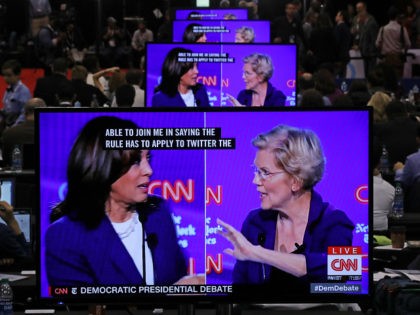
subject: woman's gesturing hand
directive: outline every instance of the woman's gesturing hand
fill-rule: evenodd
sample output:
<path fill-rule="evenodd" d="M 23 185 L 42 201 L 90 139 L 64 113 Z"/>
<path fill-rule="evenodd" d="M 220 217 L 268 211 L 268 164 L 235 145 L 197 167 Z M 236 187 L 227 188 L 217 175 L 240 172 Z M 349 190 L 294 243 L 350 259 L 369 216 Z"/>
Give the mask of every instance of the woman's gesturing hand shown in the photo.
<path fill-rule="evenodd" d="M 217 232 L 231 242 L 234 248 L 228 248 L 224 250 L 225 253 L 235 257 L 236 259 L 241 260 L 256 260 L 255 253 L 256 246 L 249 242 L 242 233 L 227 223 L 217 218 L 217 223 L 222 226 L 224 230 L 220 230 Z"/>

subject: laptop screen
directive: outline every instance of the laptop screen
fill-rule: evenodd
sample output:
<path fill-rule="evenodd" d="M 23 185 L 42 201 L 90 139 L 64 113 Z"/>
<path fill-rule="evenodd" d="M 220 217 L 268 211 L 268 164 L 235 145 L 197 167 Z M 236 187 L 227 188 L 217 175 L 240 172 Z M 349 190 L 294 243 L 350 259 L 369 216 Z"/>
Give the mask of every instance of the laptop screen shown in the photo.
<path fill-rule="evenodd" d="M 4 179 L 0 179 L 0 200 L 6 201 L 6 202 L 12 206 L 14 206 L 14 179 L 10 178 L 2 178 Z"/>
<path fill-rule="evenodd" d="M 15 208 L 14 214 L 15 218 L 17 221 L 24 235 L 27 242 L 31 242 L 31 216 L 30 211 L 26 210 L 16 210 Z M 6 224 L 6 223 L 0 216 L 0 223 Z"/>
<path fill-rule="evenodd" d="M 30 243 L 31 241 L 31 215 L 29 211 L 27 210 L 15 210 L 15 211 L 14 215 L 25 237 L 26 241 Z"/>

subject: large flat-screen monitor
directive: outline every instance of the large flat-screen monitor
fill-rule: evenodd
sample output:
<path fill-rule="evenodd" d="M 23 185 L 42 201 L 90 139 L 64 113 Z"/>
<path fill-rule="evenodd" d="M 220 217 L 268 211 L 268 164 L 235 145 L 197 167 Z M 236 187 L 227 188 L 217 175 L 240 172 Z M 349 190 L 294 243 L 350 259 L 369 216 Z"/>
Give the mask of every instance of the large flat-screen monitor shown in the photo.
<path fill-rule="evenodd" d="M 248 19 L 248 9 L 175 9 L 175 20 L 208 20 L 239 19 Z"/>
<path fill-rule="evenodd" d="M 356 301 L 371 292 L 370 273 L 371 181 L 369 166 L 370 110 L 300 109 L 283 110 L 213 109 L 202 111 L 182 110 L 160 111 L 152 110 L 56 109 L 48 108 L 36 111 L 37 137 L 39 148 L 39 191 L 40 197 L 39 234 L 39 293 L 41 298 L 66 302 L 97 301 L 146 303 L 153 302 L 205 301 L 250 302 Z"/>
<path fill-rule="evenodd" d="M 185 20 L 177 20 L 173 22 L 173 42 L 187 42 L 187 39 L 192 39 L 205 33 L 207 43 L 230 43 L 242 41 L 242 43 L 270 43 L 270 21 L 242 20 L 222 20 L 218 21 L 212 20 L 195 21 Z"/>
<path fill-rule="evenodd" d="M 267 80 L 273 88 L 267 94 L 267 101 L 272 100 L 271 106 L 281 104 L 287 106 L 294 106 L 296 99 L 297 51 L 296 45 L 250 44 L 190 44 L 178 43 L 174 44 L 158 43 L 147 43 L 146 48 L 146 80 L 145 103 L 147 107 L 172 107 L 185 106 L 178 92 L 171 96 L 166 93 L 154 98 L 163 80 L 162 77 L 169 78 L 164 82 L 168 82 L 167 86 L 174 85 L 175 90 L 182 77 L 176 82 L 172 82 L 185 72 L 179 69 L 186 69 L 196 63 L 197 71 L 194 78 L 196 85 L 204 85 L 198 91 L 196 107 L 203 106 L 204 101 L 202 95 L 207 92 L 209 105 L 215 107 L 233 106 L 228 95 L 238 98 L 240 93 L 252 95 L 252 89 L 257 83 L 257 77 L 251 82 L 252 77 L 244 76 L 252 72 L 243 70 L 245 66 L 244 59 L 253 55 L 253 63 L 260 66 L 254 70 L 272 77 Z M 273 91 L 281 91 L 283 97 L 279 103 L 278 92 Z M 162 102 L 162 95 L 166 101 Z"/>

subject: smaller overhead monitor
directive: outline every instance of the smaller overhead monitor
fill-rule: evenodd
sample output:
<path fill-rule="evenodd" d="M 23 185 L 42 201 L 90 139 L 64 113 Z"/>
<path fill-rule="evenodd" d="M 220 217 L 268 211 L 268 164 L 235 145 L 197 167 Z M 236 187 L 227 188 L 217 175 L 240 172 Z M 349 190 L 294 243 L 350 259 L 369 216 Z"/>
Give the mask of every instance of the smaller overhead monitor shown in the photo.
<path fill-rule="evenodd" d="M 248 19 L 248 9 L 177 9 L 175 12 L 175 19 L 178 20 L 221 20 L 244 19 Z"/>
<path fill-rule="evenodd" d="M 189 20 L 177 20 L 173 22 L 173 42 L 198 42 L 199 38 L 205 38 L 205 41 L 209 43 L 270 43 L 270 21 L 240 20 L 222 20 L 218 21 L 212 20 L 193 21 Z"/>
<path fill-rule="evenodd" d="M 188 100 L 183 100 L 182 92 L 178 91 L 181 81 L 189 84 L 194 95 L 195 107 L 233 107 L 236 99 L 242 105 L 251 106 L 253 90 L 261 80 L 267 83 L 266 96 L 258 106 L 270 107 L 283 106 L 295 106 L 295 102 L 297 67 L 297 45 L 268 44 L 237 44 L 233 43 L 221 44 L 211 43 L 207 44 L 163 43 L 147 43 L 146 48 L 146 107 L 182 107 L 189 106 Z M 192 74 L 189 81 L 184 80 L 187 73 Z M 256 77 L 264 77 L 260 80 Z"/>

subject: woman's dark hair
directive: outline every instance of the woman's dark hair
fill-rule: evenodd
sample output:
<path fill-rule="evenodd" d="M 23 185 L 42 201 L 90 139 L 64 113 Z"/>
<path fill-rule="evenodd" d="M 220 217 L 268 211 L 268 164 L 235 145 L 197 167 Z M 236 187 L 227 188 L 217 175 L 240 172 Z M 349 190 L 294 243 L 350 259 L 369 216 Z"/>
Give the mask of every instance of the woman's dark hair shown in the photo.
<path fill-rule="evenodd" d="M 304 107 L 323 107 L 324 105 L 323 97 L 321 93 L 318 90 L 314 89 L 308 89 L 303 92 L 301 101 L 299 105 L 299 106 Z"/>
<path fill-rule="evenodd" d="M 348 93 L 361 92 L 368 92 L 368 88 L 366 80 L 362 79 L 355 79 L 351 81 L 351 82 Z"/>
<path fill-rule="evenodd" d="M 8 61 L 4 62 L 2 66 L 2 70 L 9 69 L 11 69 L 14 75 L 20 75 L 21 71 L 21 65 L 18 60 L 12 59 L 10 60 L 6 60 Z"/>
<path fill-rule="evenodd" d="M 371 97 L 371 95 L 368 90 L 368 88 L 366 80 L 362 79 L 354 79 L 351 83 L 347 94 L 351 99 L 353 103 L 354 106 L 359 107 L 365 107 L 368 103 Z"/>
<path fill-rule="evenodd" d="M 115 94 L 116 103 L 118 107 L 132 107 L 135 100 L 135 89 L 132 85 L 128 84 L 124 84 L 116 89 Z"/>
<path fill-rule="evenodd" d="M 184 53 L 185 54 L 193 52 L 189 49 L 181 48 L 172 48 L 167 55 L 162 66 L 161 75 L 161 82 L 157 89 L 170 96 L 174 96 L 178 91 L 178 87 L 181 77 L 191 69 L 195 66 L 193 62 L 180 62 L 178 59 L 180 58 L 180 54 Z"/>
<path fill-rule="evenodd" d="M 354 106 L 354 104 L 350 96 L 346 94 L 342 94 L 335 98 L 332 103 L 332 106 L 337 107 L 350 107 Z"/>
<path fill-rule="evenodd" d="M 326 69 L 321 69 L 319 70 L 318 70 L 314 77 L 315 83 L 315 89 L 316 89 L 321 92 L 322 95 L 328 95 L 333 93 L 336 89 L 336 85 L 333 74 L 328 70 Z"/>
<path fill-rule="evenodd" d="M 99 67 L 99 61 L 96 55 L 87 55 L 83 60 L 83 64 L 90 73 L 94 73 L 98 71 Z"/>
<path fill-rule="evenodd" d="M 200 31 L 200 27 L 202 27 L 202 25 L 195 23 L 190 23 L 186 28 L 183 35 L 183 42 L 186 43 L 196 43 L 198 39 L 202 37 L 204 34 L 204 32 Z"/>
<path fill-rule="evenodd" d="M 120 177 L 128 171 L 131 166 L 137 161 L 139 161 L 141 152 L 138 150 L 129 150 L 105 149 L 106 130 L 132 128 L 137 128 L 137 125 L 131 121 L 109 116 L 100 116 L 89 121 L 83 128 L 79 134 L 71 150 L 68 161 L 67 174 L 68 190 L 65 199 L 60 207 L 63 213 L 68 215 L 71 219 L 81 221 L 89 228 L 93 228 L 97 227 L 105 215 L 105 203 L 109 196 L 112 184 Z"/>
<path fill-rule="evenodd" d="M 326 13 L 320 13 L 317 19 L 317 21 L 315 25 L 316 28 L 322 30 L 329 29 L 333 27 L 333 25 L 329 15 Z"/>
<path fill-rule="evenodd" d="M 393 101 L 392 101 L 386 106 L 385 111 L 388 120 L 393 120 L 400 117 L 406 117 L 408 116 L 407 109 L 404 103 L 400 101 L 396 100 L 395 100 Z"/>
<path fill-rule="evenodd" d="M 339 10 L 338 13 L 343 17 L 343 21 L 347 24 L 349 24 L 350 20 L 348 12 L 345 10 Z"/>

